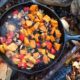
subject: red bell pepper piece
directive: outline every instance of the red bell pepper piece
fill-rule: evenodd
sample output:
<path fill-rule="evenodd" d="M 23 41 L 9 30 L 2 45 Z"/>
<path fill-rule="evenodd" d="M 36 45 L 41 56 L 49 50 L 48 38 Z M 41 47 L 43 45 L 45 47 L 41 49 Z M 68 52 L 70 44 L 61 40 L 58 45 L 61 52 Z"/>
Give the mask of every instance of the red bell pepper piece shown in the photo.
<path fill-rule="evenodd" d="M 51 48 L 51 53 L 54 54 L 56 53 L 56 50 L 53 48 Z"/>
<path fill-rule="evenodd" d="M 24 7 L 23 11 L 24 9 L 24 12 L 29 11 L 29 7 Z"/>
<path fill-rule="evenodd" d="M 27 68 L 27 63 L 21 62 L 18 64 L 19 69 L 20 68 Z"/>
<path fill-rule="evenodd" d="M 25 37 L 24 34 L 20 34 L 19 37 L 20 40 L 23 41 Z"/>
<path fill-rule="evenodd" d="M 24 58 L 24 54 L 20 54 L 19 57 L 21 60 Z"/>
<path fill-rule="evenodd" d="M 19 10 L 15 10 L 14 12 L 13 10 L 13 15 L 20 13 L 17 11 Z"/>
<path fill-rule="evenodd" d="M 41 46 L 40 42 L 35 43 L 37 44 L 37 47 L 40 47 Z"/>
<path fill-rule="evenodd" d="M 39 63 L 42 61 L 39 59 L 37 59 L 36 62 Z"/>
<path fill-rule="evenodd" d="M 45 43 L 47 44 L 47 48 L 50 50 L 52 47 L 52 43 L 48 41 Z"/>

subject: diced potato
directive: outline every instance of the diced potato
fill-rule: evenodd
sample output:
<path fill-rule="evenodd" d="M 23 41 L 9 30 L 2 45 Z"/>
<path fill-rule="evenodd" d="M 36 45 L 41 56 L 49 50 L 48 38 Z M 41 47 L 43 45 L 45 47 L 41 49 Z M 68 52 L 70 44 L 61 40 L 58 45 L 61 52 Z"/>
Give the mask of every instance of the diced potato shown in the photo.
<path fill-rule="evenodd" d="M 31 68 L 35 67 L 33 66 L 35 65 L 29 62 L 27 62 L 27 66 Z"/>
<path fill-rule="evenodd" d="M 35 18 L 34 21 L 35 22 L 40 22 L 40 19 L 39 18 Z"/>
<path fill-rule="evenodd" d="M 31 36 L 34 40 L 35 36 L 33 33 Z"/>
<path fill-rule="evenodd" d="M 34 40 L 30 40 L 30 45 L 32 48 L 36 48 L 36 42 Z"/>
<path fill-rule="evenodd" d="M 31 58 L 31 54 L 29 53 L 27 53 L 24 57 L 27 61 L 29 58 L 30 56 Z"/>
<path fill-rule="evenodd" d="M 30 62 L 34 64 L 36 64 L 36 59 L 31 56 L 32 57 L 29 57 Z"/>
<path fill-rule="evenodd" d="M 18 13 L 17 17 L 19 18 L 17 19 L 21 19 L 22 15 L 22 13 Z"/>
<path fill-rule="evenodd" d="M 46 38 L 46 40 L 50 40 L 51 39 L 49 35 L 47 35 Z"/>
<path fill-rule="evenodd" d="M 16 55 L 15 53 L 13 57 L 18 58 L 19 58 L 19 54 L 17 52 Z"/>
<path fill-rule="evenodd" d="M 61 32 L 57 29 L 56 28 L 55 33 L 57 38 L 60 38 L 61 36 Z"/>
<path fill-rule="evenodd" d="M 58 27 L 58 21 L 53 19 L 51 19 L 51 23 L 52 27 Z"/>
<path fill-rule="evenodd" d="M 20 59 L 13 57 L 12 61 L 13 61 L 14 64 L 18 64 L 20 61 Z"/>
<path fill-rule="evenodd" d="M 6 52 L 7 49 L 7 45 L 4 43 L 3 42 L 3 47 Z"/>
<path fill-rule="evenodd" d="M 11 51 L 7 51 L 6 54 L 7 57 L 9 58 L 15 55 L 15 53 Z"/>
<path fill-rule="evenodd" d="M 7 46 L 7 50 L 14 51 L 19 47 L 14 43 L 12 43 Z"/>
<path fill-rule="evenodd" d="M 42 33 L 41 36 L 42 39 L 45 40 L 47 35 L 47 33 Z"/>
<path fill-rule="evenodd" d="M 46 50 L 44 49 L 39 48 L 38 51 L 42 53 L 41 54 L 45 55 L 46 54 Z"/>
<path fill-rule="evenodd" d="M 38 5 L 31 5 L 30 7 L 30 11 L 33 12 L 37 11 L 38 9 Z"/>
<path fill-rule="evenodd" d="M 29 31 L 28 31 L 24 29 L 24 35 L 27 36 L 29 35 Z"/>
<path fill-rule="evenodd" d="M 48 22 L 52 19 L 47 15 L 46 14 L 43 18 L 43 21 L 44 19 L 47 23 Z"/>
<path fill-rule="evenodd" d="M 39 26 L 40 30 L 44 31 L 45 33 L 47 30 L 45 26 L 40 26 L 40 28 Z"/>
<path fill-rule="evenodd" d="M 22 62 L 26 63 L 26 59 L 24 58 L 23 57 Z"/>
<path fill-rule="evenodd" d="M 27 30 L 25 29 L 21 29 L 20 32 L 21 33 L 25 35 L 26 36 L 28 36 Z"/>
<path fill-rule="evenodd" d="M 43 62 L 46 64 L 48 64 L 50 60 L 47 55 L 44 55 L 43 58 Z"/>
<path fill-rule="evenodd" d="M 35 34 L 35 36 L 34 36 L 36 41 L 38 42 L 39 41 L 38 37 L 39 39 L 39 34 Z"/>
<path fill-rule="evenodd" d="M 42 47 L 46 47 L 46 42 L 44 42 L 40 45 L 42 45 Z"/>
<path fill-rule="evenodd" d="M 22 19 L 21 22 L 22 25 L 25 25 L 26 22 L 25 19 Z"/>
<path fill-rule="evenodd" d="M 4 49 L 3 45 L 0 45 L 0 52 L 5 53 L 5 49 Z"/>
<path fill-rule="evenodd" d="M 20 29 L 20 33 L 24 34 L 24 30 L 26 29 Z"/>
<path fill-rule="evenodd" d="M 30 29 L 32 32 L 36 29 L 32 26 Z"/>
<path fill-rule="evenodd" d="M 20 54 L 26 54 L 28 52 L 24 49 L 22 49 L 21 51 L 20 49 Z"/>
<path fill-rule="evenodd" d="M 33 27 L 34 27 L 35 30 L 38 29 L 40 23 L 38 22 L 36 23 L 35 23 Z"/>
<path fill-rule="evenodd" d="M 58 52 L 59 48 L 60 50 L 61 44 L 55 42 L 54 45 L 55 48 Z"/>
<path fill-rule="evenodd" d="M 40 22 L 40 27 L 45 25 L 44 24 L 43 22 Z"/>
<path fill-rule="evenodd" d="M 46 40 L 51 40 L 52 42 L 56 40 L 55 39 L 53 35 L 47 35 L 46 38 Z"/>
<path fill-rule="evenodd" d="M 50 39 L 52 42 L 56 40 L 55 39 L 53 35 L 52 36 L 51 34 Z"/>
<path fill-rule="evenodd" d="M 24 43 L 27 47 L 29 45 L 29 41 L 28 38 L 25 37 L 24 42 Z"/>
<path fill-rule="evenodd" d="M 28 14 L 28 16 L 33 22 L 35 18 L 36 17 L 32 14 Z"/>
<path fill-rule="evenodd" d="M 32 11 L 31 14 L 36 15 L 36 11 Z"/>
<path fill-rule="evenodd" d="M 30 29 L 25 30 L 27 31 L 27 35 L 32 35 L 32 30 Z"/>
<path fill-rule="evenodd" d="M 55 59 L 55 55 L 54 55 L 50 53 L 48 53 L 47 56 L 52 59 Z"/>
<path fill-rule="evenodd" d="M 37 17 L 38 15 L 39 19 L 42 19 L 43 18 L 43 14 L 39 11 L 37 11 Z"/>
<path fill-rule="evenodd" d="M 32 26 L 33 22 L 30 20 L 26 20 L 26 25 L 29 26 L 27 27 Z"/>
<path fill-rule="evenodd" d="M 37 52 L 35 53 L 33 53 L 33 57 L 36 59 L 41 55 Z"/>
<path fill-rule="evenodd" d="M 53 26 L 50 33 L 53 35 L 55 32 L 56 28 L 54 27 Z"/>

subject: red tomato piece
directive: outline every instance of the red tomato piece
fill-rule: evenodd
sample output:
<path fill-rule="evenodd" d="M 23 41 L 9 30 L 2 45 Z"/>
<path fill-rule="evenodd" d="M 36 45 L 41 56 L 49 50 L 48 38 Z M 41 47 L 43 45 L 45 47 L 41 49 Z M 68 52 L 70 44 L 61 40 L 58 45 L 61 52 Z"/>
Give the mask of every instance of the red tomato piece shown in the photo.
<path fill-rule="evenodd" d="M 41 46 L 40 42 L 37 42 L 37 47 L 40 47 Z"/>
<path fill-rule="evenodd" d="M 21 67 L 22 63 L 23 62 L 19 62 L 18 65 L 19 69 Z"/>
<path fill-rule="evenodd" d="M 24 7 L 23 11 L 24 9 L 24 12 L 29 11 L 29 7 Z"/>
<path fill-rule="evenodd" d="M 8 38 L 13 38 L 14 34 L 14 32 L 8 32 L 7 37 Z"/>
<path fill-rule="evenodd" d="M 54 54 L 56 53 L 56 50 L 53 48 L 51 48 L 51 53 Z"/>
<path fill-rule="evenodd" d="M 20 34 L 19 37 L 20 40 L 23 41 L 25 37 L 24 34 Z"/>
<path fill-rule="evenodd" d="M 21 60 L 24 58 L 24 54 L 20 54 L 19 57 Z"/>
<path fill-rule="evenodd" d="M 9 37 L 6 41 L 6 44 L 10 44 L 12 41 L 11 37 L 10 39 Z"/>
<path fill-rule="evenodd" d="M 17 11 L 19 10 L 15 10 L 13 13 L 13 15 L 20 13 Z"/>
<path fill-rule="evenodd" d="M 27 64 L 23 62 L 22 65 L 21 63 L 22 68 L 26 68 L 27 66 Z"/>
<path fill-rule="evenodd" d="M 39 63 L 42 61 L 39 59 L 37 59 L 36 62 Z"/>
<path fill-rule="evenodd" d="M 20 68 L 26 68 L 27 67 L 27 63 L 21 62 L 18 64 L 19 69 Z"/>
<path fill-rule="evenodd" d="M 52 48 L 52 43 L 48 41 L 45 43 L 47 44 L 47 48 L 50 49 Z"/>

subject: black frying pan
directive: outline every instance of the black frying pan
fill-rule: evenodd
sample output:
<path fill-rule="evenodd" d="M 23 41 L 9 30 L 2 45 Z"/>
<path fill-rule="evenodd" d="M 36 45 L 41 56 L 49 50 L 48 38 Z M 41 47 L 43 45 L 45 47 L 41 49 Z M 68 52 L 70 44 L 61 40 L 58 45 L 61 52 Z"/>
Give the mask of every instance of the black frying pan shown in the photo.
<path fill-rule="evenodd" d="M 59 28 L 62 34 L 62 36 L 60 40 L 60 42 L 62 45 L 62 46 L 59 52 L 57 53 L 55 54 L 57 54 L 57 58 L 53 61 L 52 61 L 48 64 L 47 65 L 43 64 L 34 65 L 36 66 L 32 69 L 30 70 L 23 69 L 19 69 L 16 65 L 14 65 L 10 59 L 4 54 L 1 54 L 0 52 L 0 55 L 7 64 L 14 70 L 16 70 L 30 75 L 33 74 L 38 73 L 47 69 L 51 68 L 52 65 L 55 65 L 62 55 L 63 53 L 63 51 L 65 47 L 65 43 L 70 40 L 80 40 L 80 35 L 72 36 L 67 34 L 64 29 L 59 17 L 57 15 L 54 11 L 44 5 L 43 5 L 39 3 L 29 2 L 24 3 L 18 4 L 12 7 L 3 14 L 0 19 L 0 33 L 2 30 L 2 26 L 7 19 L 7 17 L 13 10 L 17 9 L 21 9 L 26 6 L 31 6 L 33 4 L 37 4 L 38 5 L 40 9 L 44 10 L 44 13 L 48 14 L 49 16 L 54 18 L 58 20 L 59 24 Z M 0 35 L 2 35 L 1 32 Z"/>

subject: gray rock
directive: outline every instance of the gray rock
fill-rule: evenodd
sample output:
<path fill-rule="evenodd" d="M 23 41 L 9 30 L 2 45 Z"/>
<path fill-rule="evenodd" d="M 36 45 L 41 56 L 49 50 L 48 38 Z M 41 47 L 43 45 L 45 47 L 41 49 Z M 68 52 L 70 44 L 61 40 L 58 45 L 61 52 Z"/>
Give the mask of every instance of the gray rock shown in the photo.
<path fill-rule="evenodd" d="M 0 7 L 3 7 L 8 1 L 9 0 L 0 0 Z"/>
<path fill-rule="evenodd" d="M 41 3 L 43 3 L 49 5 L 57 6 L 61 6 L 65 7 L 70 5 L 73 0 L 33 0 L 34 2 L 37 1 Z"/>
<path fill-rule="evenodd" d="M 73 0 L 71 4 L 71 10 L 72 14 L 76 16 L 80 19 L 80 0 Z"/>

